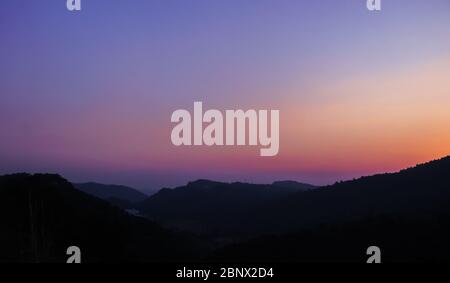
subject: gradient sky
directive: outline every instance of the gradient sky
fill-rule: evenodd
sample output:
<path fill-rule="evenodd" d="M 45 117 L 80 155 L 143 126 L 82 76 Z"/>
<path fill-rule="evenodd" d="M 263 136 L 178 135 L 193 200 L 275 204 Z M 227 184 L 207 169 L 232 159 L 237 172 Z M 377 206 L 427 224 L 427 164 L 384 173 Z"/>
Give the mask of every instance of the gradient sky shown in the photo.
<path fill-rule="evenodd" d="M 0 173 L 27 172 L 54 172 L 76 182 L 93 181 L 130 185 L 145 190 L 184 184 L 192 179 L 206 178 L 227 181 L 269 182 L 286 179 L 322 184 L 379 172 L 392 171 L 450 154 L 450 0 L 384 0 L 382 13 L 368 12 L 365 0 L 323 0 L 319 1 L 279 0 L 82 0 L 83 12 L 74 13 L 66 10 L 65 0 L 7 0 L 0 3 Z M 192 109 L 194 101 L 203 101 L 205 109 L 280 109 L 280 151 L 278 157 L 259 157 L 259 147 L 174 147 L 170 140 L 170 114 L 177 109 Z"/>

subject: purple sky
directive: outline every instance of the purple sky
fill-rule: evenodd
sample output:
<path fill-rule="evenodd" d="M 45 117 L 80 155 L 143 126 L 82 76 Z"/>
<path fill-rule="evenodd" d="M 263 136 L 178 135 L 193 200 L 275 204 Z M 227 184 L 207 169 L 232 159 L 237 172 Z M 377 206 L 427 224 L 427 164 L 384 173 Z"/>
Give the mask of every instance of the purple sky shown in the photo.
<path fill-rule="evenodd" d="M 421 70 L 427 69 L 424 87 L 436 93 L 448 91 L 444 82 L 432 80 L 445 72 L 450 56 L 450 2 L 446 0 L 384 0 L 382 13 L 367 12 L 365 0 L 288 1 L 284 0 L 143 0 L 129 1 L 107 0 L 83 0 L 83 11 L 75 14 L 66 10 L 64 0 L 0 1 L 0 173 L 26 172 L 56 172 L 76 182 L 93 181 L 130 185 L 145 190 L 182 184 L 192 179 L 205 178 L 234 181 L 269 182 L 280 179 L 289 179 L 322 184 L 366 174 L 398 169 L 448 153 L 448 149 L 429 140 L 407 145 L 401 142 L 414 136 L 408 132 L 401 135 L 396 127 L 377 133 L 384 138 L 374 145 L 373 136 L 361 136 L 362 126 L 355 125 L 355 121 L 371 121 L 363 111 L 343 118 L 338 126 L 325 125 L 317 108 L 330 109 L 328 113 L 346 113 L 340 109 L 354 109 L 377 99 L 381 94 L 359 91 L 355 86 L 365 78 L 373 78 L 372 86 L 397 93 L 399 106 L 410 100 L 407 86 L 396 87 L 410 72 L 416 76 L 412 81 L 422 78 Z M 244 150 L 230 153 L 228 149 L 177 149 L 170 145 L 170 115 L 176 109 L 192 107 L 194 101 L 203 101 L 207 108 L 226 109 L 280 109 L 282 117 L 281 155 L 273 159 L 258 159 L 254 150 Z M 410 124 L 418 136 L 423 123 L 441 125 L 432 133 L 447 141 L 447 136 L 440 136 L 440 130 L 448 126 L 448 119 L 437 110 Z M 390 125 L 404 125 L 408 114 L 423 110 L 416 105 L 434 107 L 415 96 L 410 109 L 388 110 Z M 377 147 L 396 149 L 395 153 L 385 152 L 390 158 L 379 158 Z M 323 127 L 322 134 L 301 125 L 303 121 Z M 336 102 L 351 101 L 345 106 L 336 106 Z M 374 124 L 372 134 L 383 124 Z M 398 79 L 393 83 L 386 74 Z M 405 116 L 396 121 L 398 112 Z M 346 145 L 356 150 L 342 149 Z M 440 105 L 449 102 L 443 98 Z M 328 144 L 316 140 L 328 140 Z"/>

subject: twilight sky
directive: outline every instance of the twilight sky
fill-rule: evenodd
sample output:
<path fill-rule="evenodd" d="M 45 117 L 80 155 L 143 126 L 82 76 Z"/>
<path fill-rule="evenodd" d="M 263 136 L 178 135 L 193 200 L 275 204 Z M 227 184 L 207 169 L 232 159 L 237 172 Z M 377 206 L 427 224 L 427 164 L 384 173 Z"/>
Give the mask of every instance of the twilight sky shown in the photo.
<path fill-rule="evenodd" d="M 379 172 L 392 171 L 450 154 L 450 0 L 383 0 L 383 10 L 377 13 L 366 10 L 366 0 L 317 0 L 82 0 L 83 11 L 77 13 L 66 11 L 65 0 L 7 0 L 0 3 L 0 174 L 19 172 L 53 172 L 77 182 L 92 181 L 130 185 L 147 191 L 165 186 L 181 185 L 191 180 L 205 178 L 227 181 L 269 182 L 286 179 L 322 184 Z M 174 147 L 170 140 L 172 111 L 179 109 L 192 110 L 194 101 L 202 101 L 205 109 L 280 109 L 280 153 L 275 157 L 259 157 L 259 147 Z"/>

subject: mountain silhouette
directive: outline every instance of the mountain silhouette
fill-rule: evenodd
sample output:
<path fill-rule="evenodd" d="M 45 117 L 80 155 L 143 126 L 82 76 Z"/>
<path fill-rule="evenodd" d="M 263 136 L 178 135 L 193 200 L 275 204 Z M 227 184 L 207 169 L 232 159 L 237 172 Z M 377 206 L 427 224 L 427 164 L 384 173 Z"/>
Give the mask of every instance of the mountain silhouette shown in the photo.
<path fill-rule="evenodd" d="M 195 258 L 195 254 L 201 249 L 188 237 L 165 230 L 158 225 L 142 218 L 134 217 L 104 201 L 74 189 L 73 185 L 57 175 L 30 174 L 14 174 L 0 177 L 0 221 L 2 228 L 0 235 L 0 262 L 63 262 L 67 259 L 66 250 L 69 246 L 77 246 L 81 249 L 83 262 L 108 261 L 112 262 L 135 261 L 169 261 L 175 259 Z"/>
<path fill-rule="evenodd" d="M 134 203 L 142 201 L 148 198 L 149 196 L 135 189 L 126 186 L 114 185 L 108 185 L 92 182 L 87 183 L 73 183 L 74 187 L 79 190 L 85 193 L 95 196 L 99 198 L 107 201 L 119 207 L 124 208 L 132 208 L 134 205 Z"/>
<path fill-rule="evenodd" d="M 450 263 L 450 214 L 437 214 L 425 218 L 386 216 L 368 217 L 360 220 L 330 225 L 324 225 L 311 229 L 306 229 L 284 234 L 275 234 L 262 236 L 245 241 L 235 243 L 219 248 L 206 260 L 212 262 L 268 263 L 323 262 L 354 262 L 365 263 L 369 257 L 367 253 L 368 247 L 373 246 L 380 248 L 382 262 L 388 263 L 393 262 L 427 262 Z"/>
<path fill-rule="evenodd" d="M 80 246 L 84 262 L 184 262 L 188 261 L 217 262 L 299 262 L 348 261 L 363 262 L 367 259 L 366 250 L 369 246 L 378 246 L 382 251 L 384 262 L 406 261 L 429 262 L 450 262 L 450 156 L 393 173 L 374 175 L 319 188 L 303 184 L 286 181 L 265 185 L 242 183 L 228 183 L 199 180 L 174 189 L 163 189 L 156 194 L 133 204 L 143 217 L 136 217 L 102 199 L 82 192 L 58 175 L 40 174 L 20 174 L 0 176 L 0 221 L 2 228 L 0 235 L 0 262 L 63 262 L 67 259 L 66 250 L 68 246 Z"/>
<path fill-rule="evenodd" d="M 368 258 L 366 251 L 369 246 L 375 245 L 381 249 L 384 262 L 450 262 L 450 158 L 448 157 L 391 174 L 384 174 L 341 183 L 292 196 L 288 199 L 275 202 L 259 212 L 258 217 L 253 216 L 256 221 L 264 221 L 264 236 L 220 248 L 209 258 L 213 261 L 228 262 L 334 262 L 338 261 L 363 262 Z"/>
<path fill-rule="evenodd" d="M 204 235 L 224 237 L 241 237 L 254 236 L 269 233 L 285 233 L 304 228 L 311 228 L 326 224 L 332 224 L 382 215 L 406 215 L 423 218 L 429 215 L 448 212 L 450 208 L 450 158 L 448 157 L 394 173 L 371 176 L 311 190 L 286 192 L 273 185 L 256 185 L 240 183 L 222 183 L 202 180 L 190 183 L 186 186 L 173 189 L 165 189 L 141 203 L 139 208 L 144 215 L 164 225 L 192 231 Z"/>
<path fill-rule="evenodd" d="M 438 213 L 446 213 L 450 211 L 450 156 L 442 159 L 423 164 L 395 173 L 377 175 L 339 183 L 311 191 L 295 194 L 283 200 L 276 200 L 263 211 L 259 215 L 263 218 L 266 225 L 276 225 L 278 231 L 287 230 L 293 227 L 308 227 L 312 225 L 329 224 L 345 221 L 357 220 L 362 218 L 383 215 L 402 215 L 418 217 L 424 217 Z"/>
<path fill-rule="evenodd" d="M 314 189 L 316 186 L 309 184 L 302 183 L 294 181 L 288 181 L 290 180 L 286 181 L 277 181 L 272 183 L 272 187 L 277 187 L 278 191 L 283 189 L 289 192 L 300 192 Z"/>
<path fill-rule="evenodd" d="M 237 233 L 243 223 L 238 224 L 245 215 L 278 199 L 282 199 L 294 193 L 314 188 L 315 186 L 293 182 L 280 182 L 269 185 L 263 185 L 243 183 L 229 183 L 217 182 L 206 180 L 199 180 L 174 189 L 163 189 L 138 205 L 138 208 L 142 214 L 169 227 L 174 227 L 198 233 L 207 234 L 212 234 L 222 237 L 224 231 L 233 230 Z"/>

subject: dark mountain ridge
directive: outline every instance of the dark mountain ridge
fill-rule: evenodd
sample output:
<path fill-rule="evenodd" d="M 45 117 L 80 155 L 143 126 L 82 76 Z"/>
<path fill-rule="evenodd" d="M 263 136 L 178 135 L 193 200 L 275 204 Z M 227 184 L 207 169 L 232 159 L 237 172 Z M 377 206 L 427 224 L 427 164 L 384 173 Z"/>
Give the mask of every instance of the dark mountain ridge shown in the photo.
<path fill-rule="evenodd" d="M 296 182 L 297 181 L 292 181 L 286 180 L 288 181 L 276 181 L 272 183 L 272 186 L 278 188 L 279 190 L 283 189 L 292 192 L 298 192 L 310 190 L 317 188 L 316 186 L 304 183 Z"/>
<path fill-rule="evenodd" d="M 197 260 L 209 254 L 207 261 L 235 262 L 364 261 L 367 247 L 373 245 L 382 247 L 384 261 L 450 261 L 450 156 L 394 173 L 371 176 L 314 189 L 299 189 L 296 184 L 289 183 L 266 185 L 239 183 L 225 183 L 199 180 L 175 189 L 165 189 L 137 204 L 147 217 L 167 226 L 196 232 L 199 237 L 194 237 L 184 233 L 170 231 L 156 223 L 141 217 L 135 217 L 104 201 L 75 189 L 72 185 L 58 175 L 38 174 L 34 175 L 22 174 L 0 176 L 0 221 L 2 228 L 0 235 L 0 261 L 39 262 L 65 262 L 67 247 L 74 245 L 81 247 L 84 262 L 103 262 L 182 261 Z M 217 250 L 210 254 L 212 248 Z"/>
<path fill-rule="evenodd" d="M 109 201 L 112 200 L 119 200 L 131 203 L 139 202 L 145 200 L 149 196 L 137 190 L 130 187 L 119 185 L 108 185 L 92 182 L 87 183 L 73 183 L 74 187 L 79 190 L 83 191 L 83 192 L 97 197 L 101 199 Z"/>
<path fill-rule="evenodd" d="M 360 178 L 355 180 L 337 183 L 333 185 L 291 196 L 286 200 L 273 202 L 270 208 L 278 212 L 283 218 L 273 217 L 266 214 L 268 219 L 281 225 L 291 226 L 294 222 L 296 226 L 303 226 L 311 224 L 333 223 L 337 221 L 347 221 L 369 216 L 374 216 L 382 214 L 404 214 L 425 217 L 429 214 L 450 211 L 450 156 L 442 159 L 415 166 L 396 173 L 382 174 Z"/>
<path fill-rule="evenodd" d="M 193 232 L 220 234 L 226 229 L 234 229 L 239 218 L 263 205 L 285 197 L 293 193 L 308 189 L 314 188 L 314 186 L 299 183 L 289 182 L 291 183 L 281 182 L 275 185 L 248 184 L 239 182 L 231 183 L 218 182 L 206 180 L 198 180 L 193 182 L 189 182 L 186 186 L 178 187 L 174 189 L 163 189 L 138 205 L 138 209 L 146 216 L 167 226 L 187 230 Z"/>
<path fill-rule="evenodd" d="M 382 254 L 382 262 L 450 262 L 450 168 L 450 157 L 442 158 L 391 174 L 382 174 L 340 183 L 294 196 L 272 204 L 253 219 L 264 219 L 259 228 L 264 231 L 273 231 L 272 235 L 267 234 L 250 240 L 226 246 L 216 251 L 209 260 L 223 262 L 351 262 L 365 262 L 368 257 L 365 252 L 370 245 L 380 247 Z M 278 211 L 273 214 L 266 211 Z"/>
<path fill-rule="evenodd" d="M 158 225 L 145 219 L 132 216 L 104 201 L 74 189 L 72 185 L 58 175 L 40 174 L 31 175 L 27 174 L 17 174 L 13 175 L 0 176 L 0 221 L 2 228 L 0 235 L 0 262 L 6 261 L 33 262 L 63 262 L 67 259 L 66 250 L 69 246 L 77 246 L 81 248 L 84 262 L 107 261 L 111 262 L 136 261 L 169 261 L 175 259 L 194 258 L 200 249 L 191 239 L 164 229 Z"/>
<path fill-rule="evenodd" d="M 450 156 L 395 173 L 381 174 L 350 181 L 336 183 L 335 185 L 310 190 L 289 192 L 278 190 L 272 185 L 256 185 L 240 183 L 224 183 L 201 180 L 172 190 L 166 189 L 142 202 L 139 207 L 144 214 L 162 224 L 187 230 L 202 234 L 235 237 L 260 235 L 266 233 L 284 233 L 304 228 L 316 227 L 320 225 L 351 221 L 384 214 L 393 215 L 409 215 L 413 217 L 425 217 L 450 210 Z"/>

